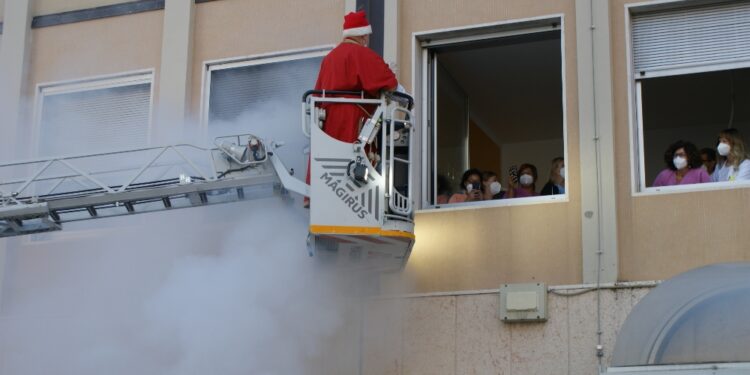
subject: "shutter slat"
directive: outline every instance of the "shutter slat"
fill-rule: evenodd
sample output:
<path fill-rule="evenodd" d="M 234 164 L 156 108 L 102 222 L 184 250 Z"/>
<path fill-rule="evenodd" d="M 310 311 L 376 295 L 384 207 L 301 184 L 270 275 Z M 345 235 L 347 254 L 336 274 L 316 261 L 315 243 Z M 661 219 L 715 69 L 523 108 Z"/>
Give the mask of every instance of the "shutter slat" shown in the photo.
<path fill-rule="evenodd" d="M 699 64 L 708 66 L 739 61 L 750 61 L 750 3 L 744 2 L 654 12 L 634 15 L 632 19 L 633 64 L 636 71 L 645 72 L 667 69 Z"/>
<path fill-rule="evenodd" d="M 151 84 L 139 84 L 106 89 L 98 89 L 79 92 L 47 95 L 43 99 L 40 129 L 40 155 L 46 156 L 70 154 L 92 153 L 119 149 L 143 147 L 147 145 L 151 92 Z"/>

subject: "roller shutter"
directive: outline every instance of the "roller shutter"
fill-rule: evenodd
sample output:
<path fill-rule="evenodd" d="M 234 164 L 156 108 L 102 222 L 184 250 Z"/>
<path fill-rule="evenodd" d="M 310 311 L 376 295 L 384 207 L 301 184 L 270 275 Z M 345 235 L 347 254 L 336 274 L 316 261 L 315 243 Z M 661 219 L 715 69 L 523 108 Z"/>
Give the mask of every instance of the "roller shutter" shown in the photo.
<path fill-rule="evenodd" d="M 142 147 L 147 145 L 151 104 L 151 82 L 108 88 L 103 88 L 65 93 L 43 94 L 39 132 L 39 156 L 49 156 L 83 154 Z"/>
<path fill-rule="evenodd" d="M 696 67 L 714 67 L 727 64 L 742 63 L 750 65 L 750 2 L 742 1 L 703 6 L 657 11 L 632 15 L 632 46 L 635 72 L 640 75 L 672 69 Z"/>

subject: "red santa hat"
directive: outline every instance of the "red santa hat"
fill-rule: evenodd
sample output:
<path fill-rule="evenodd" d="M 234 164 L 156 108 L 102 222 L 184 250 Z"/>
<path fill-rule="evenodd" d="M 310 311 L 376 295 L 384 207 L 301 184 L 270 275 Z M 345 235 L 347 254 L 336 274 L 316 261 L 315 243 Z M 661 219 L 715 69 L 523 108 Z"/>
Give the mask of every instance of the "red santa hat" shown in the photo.
<path fill-rule="evenodd" d="M 364 11 L 360 11 L 358 12 L 351 12 L 344 16 L 343 33 L 343 37 L 360 36 L 368 35 L 372 33 L 372 29 L 367 19 Z"/>

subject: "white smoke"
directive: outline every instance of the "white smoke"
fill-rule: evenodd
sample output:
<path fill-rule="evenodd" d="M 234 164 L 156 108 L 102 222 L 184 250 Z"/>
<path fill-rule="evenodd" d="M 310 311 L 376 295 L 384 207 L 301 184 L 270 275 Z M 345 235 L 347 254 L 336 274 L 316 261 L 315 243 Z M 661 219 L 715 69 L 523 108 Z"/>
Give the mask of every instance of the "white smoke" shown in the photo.
<path fill-rule="evenodd" d="M 347 364 L 335 367 L 343 374 L 356 372 L 358 336 L 351 328 L 351 311 L 360 280 L 307 256 L 306 244 L 308 212 L 302 209 L 300 199 L 292 202 L 276 198 L 67 224 L 62 232 L 27 239 L 15 239 L 10 243 L 0 303 L 0 375 L 52 374 L 75 375 L 108 374 L 330 374 L 330 360 L 342 360 Z M 279 153 L 297 172 L 297 178 L 303 178 L 305 165 L 298 113 L 272 104 L 264 114 L 247 113 L 235 122 L 215 125 L 209 130 L 212 135 L 250 132 L 267 139 L 288 141 Z M 337 358 L 341 348 L 348 351 L 349 358 Z"/>
<path fill-rule="evenodd" d="M 13 254 L 11 258 L 26 258 L 40 267 L 15 263 L 21 269 L 34 275 L 12 274 L 5 278 L 21 284 L 5 288 L 16 292 L 6 297 L 7 308 L 0 321 L 1 358 L 0 373 L 5 374 L 275 374 L 298 374 L 319 373 L 309 364 L 329 354 L 327 344 L 343 327 L 346 302 L 342 280 L 333 268 L 322 267 L 305 253 L 306 217 L 298 210 L 275 198 L 258 201 L 193 210 L 184 210 L 142 216 L 149 223 L 110 232 L 105 239 L 77 240 L 74 246 L 61 245 L 56 249 L 25 249 L 39 254 Z M 46 267 L 54 271 L 48 275 L 41 269 Z M 35 282 L 30 278 L 46 278 Z"/>

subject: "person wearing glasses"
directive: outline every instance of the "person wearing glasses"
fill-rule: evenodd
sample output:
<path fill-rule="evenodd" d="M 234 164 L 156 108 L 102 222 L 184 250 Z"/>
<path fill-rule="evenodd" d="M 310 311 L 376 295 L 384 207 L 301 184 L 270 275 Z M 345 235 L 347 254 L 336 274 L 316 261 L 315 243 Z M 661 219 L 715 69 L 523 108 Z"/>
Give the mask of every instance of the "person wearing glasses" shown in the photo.
<path fill-rule="evenodd" d="M 664 160 L 667 167 L 658 174 L 653 183 L 653 187 L 691 184 L 712 182 L 706 170 L 702 167 L 703 163 L 699 152 L 697 148 L 693 143 L 680 140 L 669 146 L 664 155 Z"/>

